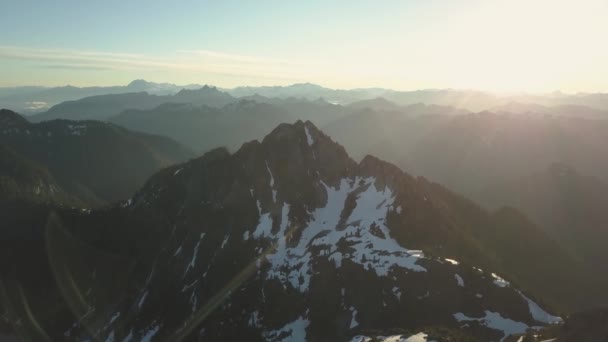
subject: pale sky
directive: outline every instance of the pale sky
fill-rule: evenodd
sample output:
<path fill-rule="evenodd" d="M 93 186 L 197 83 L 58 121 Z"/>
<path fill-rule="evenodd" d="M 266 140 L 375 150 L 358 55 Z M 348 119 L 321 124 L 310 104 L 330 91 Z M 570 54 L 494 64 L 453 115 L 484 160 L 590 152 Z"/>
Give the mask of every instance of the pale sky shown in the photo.
<path fill-rule="evenodd" d="M 1 0 L 0 5 L 0 86 L 33 85 L 121 85 L 140 78 L 156 82 L 213 84 L 222 87 L 245 85 L 283 85 L 302 82 L 311 82 L 334 88 L 380 87 L 407 90 L 429 88 L 453 88 L 495 91 L 563 92 L 608 92 L 608 1 L 604 0 L 433 0 L 357 1 L 219 0 L 215 1 L 193 0 L 111 0 L 99 1 L 65 0 Z"/>

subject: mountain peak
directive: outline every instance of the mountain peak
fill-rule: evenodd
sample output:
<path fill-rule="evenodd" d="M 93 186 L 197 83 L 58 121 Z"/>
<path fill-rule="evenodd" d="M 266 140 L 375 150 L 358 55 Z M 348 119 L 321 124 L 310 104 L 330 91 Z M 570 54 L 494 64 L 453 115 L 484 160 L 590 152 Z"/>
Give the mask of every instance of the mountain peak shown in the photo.
<path fill-rule="evenodd" d="M 196 89 L 188 89 L 184 88 L 179 91 L 176 95 L 196 94 L 213 93 L 220 93 L 221 91 L 217 89 L 218 88 L 214 86 L 204 85 L 203 87 Z"/>
<path fill-rule="evenodd" d="M 297 120 L 294 124 L 285 123 L 279 124 L 274 130 L 263 139 L 263 144 L 273 144 L 280 141 L 285 142 L 289 140 L 296 140 L 311 148 L 316 145 L 325 145 L 327 148 L 327 144 L 340 146 L 322 132 L 310 121 Z"/>
<path fill-rule="evenodd" d="M 127 87 L 134 88 L 142 88 L 142 89 L 150 86 L 154 83 L 150 82 L 149 82 L 143 79 L 138 79 L 131 81 L 127 86 Z"/>

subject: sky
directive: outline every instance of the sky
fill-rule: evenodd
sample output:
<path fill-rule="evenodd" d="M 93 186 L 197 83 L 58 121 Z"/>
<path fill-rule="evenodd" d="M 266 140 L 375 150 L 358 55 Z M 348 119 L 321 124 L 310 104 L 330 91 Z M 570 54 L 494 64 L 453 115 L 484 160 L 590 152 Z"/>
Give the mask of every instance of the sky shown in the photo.
<path fill-rule="evenodd" d="M 333 88 L 356 88 L 379 87 L 406 90 L 436 88 L 473 89 L 500 92 L 608 92 L 608 0 L 443 0 L 376 0 L 372 1 L 320 0 L 294 1 L 280 0 L 145 0 L 0 0 L 0 86 L 42 85 L 47 86 L 72 85 L 79 86 L 127 84 L 134 79 L 181 84 L 211 84 L 222 87 L 276 85 L 310 82 Z"/>

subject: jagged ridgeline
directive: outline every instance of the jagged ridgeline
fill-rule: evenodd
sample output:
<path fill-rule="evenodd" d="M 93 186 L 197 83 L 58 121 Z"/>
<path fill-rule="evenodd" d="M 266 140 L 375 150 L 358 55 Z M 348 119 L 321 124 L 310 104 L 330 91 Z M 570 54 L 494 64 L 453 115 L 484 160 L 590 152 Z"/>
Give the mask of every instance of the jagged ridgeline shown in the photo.
<path fill-rule="evenodd" d="M 298 121 L 294 124 L 281 124 L 261 141 L 248 142 L 233 154 L 218 148 L 197 159 L 159 171 L 129 201 L 99 210 L 85 211 L 30 204 L 1 209 L 12 226 L 21 228 L 2 241 L 3 299 L 7 319 L 25 339 L 45 336 L 52 340 L 153 341 L 306 341 L 367 341 L 385 332 L 415 335 L 429 339 L 508 340 L 539 327 L 562 322 L 547 305 L 559 308 L 564 297 L 578 284 L 563 281 L 563 268 L 576 275 L 578 264 L 514 209 L 490 214 L 440 186 L 406 174 L 394 166 L 369 155 L 356 163 L 345 151 L 311 123 Z"/>

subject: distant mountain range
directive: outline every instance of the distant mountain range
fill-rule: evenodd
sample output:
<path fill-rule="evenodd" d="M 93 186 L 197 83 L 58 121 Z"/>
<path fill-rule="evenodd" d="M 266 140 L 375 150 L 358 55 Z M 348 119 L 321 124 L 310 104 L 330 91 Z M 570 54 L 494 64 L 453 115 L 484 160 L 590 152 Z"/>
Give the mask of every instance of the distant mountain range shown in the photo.
<path fill-rule="evenodd" d="M 579 282 L 589 272 L 517 211 L 509 209 L 489 212 L 425 178 L 414 178 L 390 164 L 369 155 L 357 163 L 345 151 L 311 123 L 298 121 L 294 124 L 281 124 L 261 141 L 248 142 L 233 154 L 217 148 L 202 157 L 158 171 L 128 200 L 119 205 L 88 211 L 31 203 L 14 203 L 0 208 L 0 215 L 11 228 L 0 231 L 1 294 L 8 308 L 3 319 L 17 327 L 17 333 L 26 340 L 56 339 L 143 340 L 191 340 L 211 338 L 216 341 L 321 340 L 350 341 L 357 336 L 376 336 L 379 331 L 407 331 L 433 336 L 459 336 L 465 340 L 503 340 L 525 334 L 530 328 L 562 322 L 543 302 L 565 307 L 580 299 L 575 293 L 602 296 L 603 286 Z"/>
<path fill-rule="evenodd" d="M 191 90 L 182 89 L 174 95 L 152 95 L 145 92 L 114 94 L 86 97 L 82 99 L 73 101 L 63 102 L 50 108 L 48 111 L 31 116 L 30 120 L 37 122 L 55 119 L 86 120 L 105 120 L 126 110 L 131 109 L 139 109 L 141 110 L 152 109 L 164 103 L 180 103 L 216 107 L 220 107 L 237 100 L 229 95 L 220 91 L 213 87 L 204 86 L 202 88 Z"/>
<path fill-rule="evenodd" d="M 605 94 L 497 96 L 481 92 L 449 90 L 394 91 L 385 89 L 332 90 L 311 84 L 227 89 L 195 85 L 184 88 L 138 80 L 125 87 L 0 89 L 0 105 L 38 96 L 75 97 L 33 115 L 23 116 L 9 110 L 0 110 L 0 223 L 9 228 L 0 231 L 2 270 L 0 297 L 7 288 L 16 300 L 28 302 L 36 314 L 24 327 L 31 332 L 41 326 L 55 338 L 140 339 L 147 337 L 212 336 L 225 340 L 276 339 L 305 335 L 312 339 L 367 341 L 385 334 L 475 340 L 517 340 L 527 327 L 547 323 L 550 306 L 566 313 L 608 303 L 606 265 L 608 178 L 608 102 Z M 558 330 L 563 335 L 580 330 L 582 313 Z M 69 265 L 59 277 L 49 262 Z M 69 298 L 79 298 L 79 303 L 64 302 L 59 294 L 67 288 Z M 88 318 L 74 328 L 75 313 Z M 390 263 L 400 270 L 379 274 L 378 269 L 391 270 Z M 59 279 L 56 289 L 41 288 Z M 238 293 L 232 286 L 245 277 Z M 505 331 L 503 323 L 518 329 Z M 416 272 L 419 265 L 429 272 Z"/>
<path fill-rule="evenodd" d="M 171 95 L 176 93 L 183 89 L 198 89 L 202 85 L 192 85 L 178 86 L 173 84 L 148 82 L 144 80 L 136 80 L 125 86 L 95 87 L 76 87 L 72 86 L 56 87 L 49 88 L 45 87 L 24 87 L 0 88 L 0 108 L 9 108 L 15 111 L 27 114 L 45 111 L 51 107 L 62 102 L 75 100 L 87 97 L 100 95 L 130 93 L 137 92 L 145 92 L 155 95 Z"/>
<path fill-rule="evenodd" d="M 345 89 L 332 89 L 309 83 L 284 86 L 240 87 L 229 89 L 222 89 L 222 91 L 236 98 L 258 96 L 283 99 L 292 98 L 310 100 L 323 99 L 329 103 L 345 105 L 358 101 L 375 99 L 380 97 L 399 105 L 421 104 L 448 106 L 475 112 L 493 109 L 504 106 L 514 108 L 513 103 L 532 104 L 543 106 L 581 106 L 600 111 L 608 111 L 608 94 L 597 93 L 585 94 L 568 94 L 556 93 L 536 95 L 523 94 L 513 95 L 497 95 L 480 91 L 445 89 L 432 89 L 408 91 L 401 91 L 379 88 Z M 8 108 L 18 112 L 29 114 L 43 112 L 60 103 L 93 96 L 145 92 L 151 95 L 165 96 L 177 94 L 183 89 L 188 90 L 201 89 L 202 85 L 194 84 L 181 86 L 165 83 L 155 83 L 142 80 L 136 80 L 125 86 L 99 87 L 87 87 L 81 88 L 70 86 L 51 88 L 30 86 L 26 87 L 0 88 L 0 108 Z M 587 111 L 583 108 L 566 108 L 570 114 L 576 110 Z M 145 109 L 143 108 L 124 108 L 128 109 Z"/>
<path fill-rule="evenodd" d="M 111 122 L 129 129 L 167 136 L 200 153 L 207 151 L 216 147 L 227 147 L 231 149 L 236 149 L 243 143 L 263 136 L 268 133 L 269 127 L 273 127 L 283 122 L 294 120 L 290 114 L 278 107 L 272 105 L 243 100 L 218 108 L 185 104 L 168 103 L 151 110 L 127 110 L 116 116 L 109 118 Z"/>

